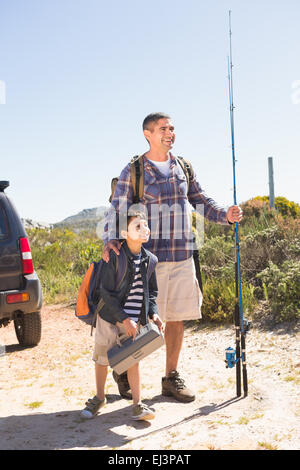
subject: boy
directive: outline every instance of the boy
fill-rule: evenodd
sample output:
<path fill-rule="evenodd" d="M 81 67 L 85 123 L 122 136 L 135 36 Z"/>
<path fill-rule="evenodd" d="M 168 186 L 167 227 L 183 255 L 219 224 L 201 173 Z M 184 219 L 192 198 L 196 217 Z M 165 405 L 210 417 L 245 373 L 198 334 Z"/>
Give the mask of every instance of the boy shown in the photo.
<path fill-rule="evenodd" d="M 127 216 L 127 230 L 121 230 L 121 237 L 125 239 L 121 248 L 127 257 L 128 267 L 124 279 L 116 291 L 116 272 L 118 264 L 117 257 L 113 252 L 108 263 L 103 264 L 101 291 L 101 297 L 105 303 L 97 319 L 94 354 L 97 395 L 86 402 L 86 407 L 80 414 L 86 418 L 92 418 L 106 402 L 104 392 L 108 366 L 107 351 L 114 346 L 121 343 L 131 336 L 135 338 L 138 331 L 138 323 L 145 325 L 148 315 L 159 328 L 163 329 L 162 321 L 158 315 L 156 306 L 157 288 L 155 269 L 147 282 L 147 267 L 149 263 L 149 257 L 153 255 L 143 248 L 142 244 L 148 241 L 150 234 L 147 219 L 143 213 L 137 212 Z M 154 418 L 154 414 L 145 404 L 141 403 L 141 395 L 139 362 L 127 370 L 128 380 L 132 394 L 133 403 L 132 418 L 136 420 L 148 420 Z"/>

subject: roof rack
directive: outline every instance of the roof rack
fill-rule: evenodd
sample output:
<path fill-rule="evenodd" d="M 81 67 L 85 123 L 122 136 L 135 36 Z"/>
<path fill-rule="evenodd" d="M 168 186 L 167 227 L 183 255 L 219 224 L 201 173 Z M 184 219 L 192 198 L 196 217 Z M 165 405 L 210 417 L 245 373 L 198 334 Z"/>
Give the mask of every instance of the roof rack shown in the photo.
<path fill-rule="evenodd" d="M 0 192 L 4 192 L 4 191 L 9 185 L 9 181 L 0 181 Z"/>

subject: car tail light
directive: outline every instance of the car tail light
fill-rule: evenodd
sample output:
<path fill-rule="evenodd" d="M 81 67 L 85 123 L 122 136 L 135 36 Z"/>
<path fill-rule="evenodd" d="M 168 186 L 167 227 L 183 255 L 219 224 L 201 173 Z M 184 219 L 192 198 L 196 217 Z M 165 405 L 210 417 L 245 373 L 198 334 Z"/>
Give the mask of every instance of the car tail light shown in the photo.
<path fill-rule="evenodd" d="M 34 272 L 33 265 L 32 256 L 28 239 L 26 238 L 20 238 L 20 249 L 21 253 L 22 261 L 23 274 L 31 274 Z"/>
<path fill-rule="evenodd" d="M 30 298 L 29 293 L 25 292 L 25 293 L 12 294 L 8 294 L 6 297 L 6 302 L 9 304 L 17 303 L 22 302 L 26 302 L 30 300 Z"/>

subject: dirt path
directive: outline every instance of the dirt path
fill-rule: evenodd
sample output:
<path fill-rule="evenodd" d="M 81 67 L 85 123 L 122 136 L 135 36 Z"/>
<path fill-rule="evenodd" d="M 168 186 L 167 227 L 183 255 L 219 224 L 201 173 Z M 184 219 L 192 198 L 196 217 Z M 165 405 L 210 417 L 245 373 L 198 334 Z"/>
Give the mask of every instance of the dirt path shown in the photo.
<path fill-rule="evenodd" d="M 109 373 L 106 392 L 108 403 L 99 416 L 89 421 L 82 420 L 79 413 L 87 399 L 95 394 L 94 371 L 91 355 L 94 340 L 90 335 L 90 328 L 75 318 L 71 309 L 60 306 L 45 306 L 42 311 L 43 325 L 42 340 L 37 347 L 22 350 L 17 344 L 13 325 L 0 329 L 0 344 L 6 345 L 6 354 L 0 358 L 0 449 L 163 449 L 171 450 L 216 449 L 300 449 L 300 373 L 300 354 L 299 333 L 293 332 L 251 330 L 247 338 L 249 389 L 249 397 L 240 399 L 235 399 L 235 371 L 224 367 L 224 350 L 229 346 L 234 346 L 233 328 L 187 328 L 180 369 L 188 384 L 195 390 L 197 397 L 193 403 L 182 404 L 161 395 L 161 378 L 164 374 L 165 352 L 163 348 L 142 361 L 142 399 L 156 411 L 156 418 L 151 422 L 131 422 L 131 403 L 119 397 L 117 387 Z"/>

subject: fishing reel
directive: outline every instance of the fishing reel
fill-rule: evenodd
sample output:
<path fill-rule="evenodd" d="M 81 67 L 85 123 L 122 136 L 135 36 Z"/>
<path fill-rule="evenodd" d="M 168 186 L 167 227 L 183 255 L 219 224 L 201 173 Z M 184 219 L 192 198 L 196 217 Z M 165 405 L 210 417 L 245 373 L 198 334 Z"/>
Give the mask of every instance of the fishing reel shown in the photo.
<path fill-rule="evenodd" d="M 236 352 L 236 350 L 230 347 L 225 350 L 225 360 L 226 368 L 233 368 L 239 361 L 244 359 L 244 355 L 243 354 L 239 357 L 237 357 Z"/>
<path fill-rule="evenodd" d="M 246 334 L 249 331 L 251 327 L 251 321 L 250 321 L 245 318 L 243 320 L 243 329 Z"/>
<path fill-rule="evenodd" d="M 243 360 L 244 357 L 242 353 L 241 357 L 237 357 L 236 352 L 236 350 L 230 347 L 225 350 L 225 360 L 226 368 L 232 368 L 237 364 L 239 360 Z M 251 327 L 251 322 L 244 318 L 243 321 L 243 330 L 245 336 Z"/>
<path fill-rule="evenodd" d="M 240 358 L 236 358 L 236 350 L 230 347 L 225 350 L 225 360 L 226 368 L 233 368 L 236 364 Z"/>

